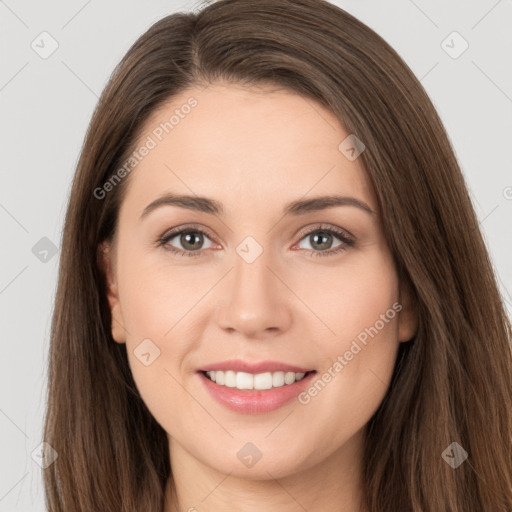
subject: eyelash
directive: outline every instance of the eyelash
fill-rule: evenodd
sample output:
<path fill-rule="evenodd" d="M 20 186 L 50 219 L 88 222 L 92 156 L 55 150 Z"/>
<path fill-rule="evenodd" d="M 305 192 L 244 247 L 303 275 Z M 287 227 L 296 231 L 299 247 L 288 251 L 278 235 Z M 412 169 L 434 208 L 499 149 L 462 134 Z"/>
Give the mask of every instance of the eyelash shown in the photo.
<path fill-rule="evenodd" d="M 346 250 L 350 247 L 354 246 L 355 242 L 354 238 L 350 236 L 347 232 L 338 228 L 328 227 L 321 225 L 301 235 L 300 241 L 314 233 L 319 232 L 333 235 L 339 239 L 342 243 L 337 248 L 321 251 L 309 250 L 311 256 L 318 257 L 333 256 Z M 205 250 L 191 251 L 186 251 L 170 246 L 166 247 L 167 243 L 178 235 L 186 233 L 198 233 L 211 239 L 212 237 L 207 232 L 200 228 L 192 225 L 173 231 L 165 233 L 157 239 L 157 246 L 162 247 L 171 252 L 180 256 L 195 257 L 203 256 Z"/>

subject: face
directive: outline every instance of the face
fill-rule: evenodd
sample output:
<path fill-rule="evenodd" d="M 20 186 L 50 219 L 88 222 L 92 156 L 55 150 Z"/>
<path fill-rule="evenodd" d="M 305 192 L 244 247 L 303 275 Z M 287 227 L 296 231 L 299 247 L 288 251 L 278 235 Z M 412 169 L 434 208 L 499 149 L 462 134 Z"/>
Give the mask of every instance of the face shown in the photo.
<path fill-rule="evenodd" d="M 104 263 L 107 274 L 114 341 L 125 344 L 133 376 L 146 406 L 169 436 L 171 454 L 184 453 L 202 466 L 252 480 L 290 475 L 359 448 L 365 426 L 385 396 L 393 371 L 398 345 L 414 336 L 415 320 L 400 286 L 391 254 L 383 234 L 376 198 L 360 161 L 344 140 L 349 136 L 334 116 L 320 105 L 292 92 L 217 83 L 202 89 L 191 87 L 154 113 L 143 128 L 137 147 L 142 158 L 129 176 L 113 244 L 104 247 Z M 317 199 L 326 196 L 344 198 L 328 203 Z M 177 202 L 177 195 L 192 197 Z"/>

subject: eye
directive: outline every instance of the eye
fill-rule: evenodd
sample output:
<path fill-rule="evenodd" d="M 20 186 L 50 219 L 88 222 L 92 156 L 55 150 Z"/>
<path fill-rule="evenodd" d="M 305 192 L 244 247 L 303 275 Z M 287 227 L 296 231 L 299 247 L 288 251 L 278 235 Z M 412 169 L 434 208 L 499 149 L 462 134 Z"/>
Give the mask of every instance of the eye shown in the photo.
<path fill-rule="evenodd" d="M 201 229 L 190 226 L 182 229 L 166 233 L 158 241 L 158 245 L 163 246 L 168 250 L 179 255 L 193 257 L 200 256 L 204 254 L 202 245 L 205 238 L 209 239 L 208 233 Z M 174 247 L 170 242 L 176 239 L 174 244 L 178 243 L 184 248 L 182 249 Z"/>
<path fill-rule="evenodd" d="M 353 246 L 355 242 L 354 238 L 345 231 L 339 228 L 320 226 L 304 234 L 301 239 L 307 241 L 312 248 L 309 251 L 311 256 L 331 256 L 342 252 Z M 332 248 L 333 244 L 333 238 L 338 239 L 340 243 Z"/>

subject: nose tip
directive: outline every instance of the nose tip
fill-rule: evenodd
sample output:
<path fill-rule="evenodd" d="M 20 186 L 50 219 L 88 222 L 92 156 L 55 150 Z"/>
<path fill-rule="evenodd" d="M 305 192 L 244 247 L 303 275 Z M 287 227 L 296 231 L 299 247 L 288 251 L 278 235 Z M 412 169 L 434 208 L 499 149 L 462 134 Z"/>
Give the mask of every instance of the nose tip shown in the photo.
<path fill-rule="evenodd" d="M 219 324 L 222 328 L 231 332 L 237 331 L 248 337 L 253 338 L 264 336 L 274 336 L 279 332 L 287 329 L 291 321 L 291 316 L 288 302 L 289 298 L 287 290 L 268 265 L 267 259 L 261 256 L 251 263 L 247 263 L 243 258 L 239 259 L 233 272 L 226 279 L 224 289 L 227 300 L 221 308 Z"/>

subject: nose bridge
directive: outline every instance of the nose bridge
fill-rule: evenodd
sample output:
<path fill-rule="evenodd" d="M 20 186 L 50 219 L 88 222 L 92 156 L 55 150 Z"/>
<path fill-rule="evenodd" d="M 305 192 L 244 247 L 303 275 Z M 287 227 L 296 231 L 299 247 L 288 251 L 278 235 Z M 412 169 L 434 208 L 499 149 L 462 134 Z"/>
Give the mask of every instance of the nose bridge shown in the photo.
<path fill-rule="evenodd" d="M 285 287 L 269 268 L 275 267 L 274 258 L 270 251 L 249 237 L 236 247 L 237 253 L 234 257 L 234 266 L 233 271 L 227 281 L 225 289 L 227 296 L 221 316 L 221 327 L 237 330 L 248 336 L 255 336 L 268 330 L 279 330 L 286 329 L 291 317 L 288 302 L 289 298 Z"/>
<path fill-rule="evenodd" d="M 276 279 L 268 268 L 272 266 L 273 258 L 270 249 L 264 249 L 260 254 L 256 253 L 257 249 L 249 243 L 245 242 L 237 247 L 237 255 L 235 259 L 232 287 L 232 293 L 238 296 L 242 301 L 245 296 L 257 298 L 264 298 L 271 295 L 270 290 L 276 286 L 271 281 Z"/>

